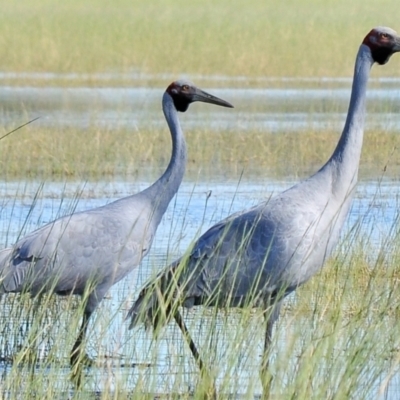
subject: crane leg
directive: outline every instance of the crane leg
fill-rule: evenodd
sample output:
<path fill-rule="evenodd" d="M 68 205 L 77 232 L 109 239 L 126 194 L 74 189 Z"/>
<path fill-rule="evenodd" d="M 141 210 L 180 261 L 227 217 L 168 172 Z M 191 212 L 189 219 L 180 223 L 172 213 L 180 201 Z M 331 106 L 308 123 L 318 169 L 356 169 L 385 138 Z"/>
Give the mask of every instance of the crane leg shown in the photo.
<path fill-rule="evenodd" d="M 76 388 L 80 388 L 82 383 L 83 367 L 87 367 L 93 365 L 93 362 L 87 354 L 82 350 L 82 346 L 85 339 L 89 321 L 92 313 L 91 311 L 85 311 L 83 315 L 82 323 L 79 330 L 78 336 L 75 342 L 70 355 L 70 362 L 72 369 L 72 380 L 76 387 Z"/>
<path fill-rule="evenodd" d="M 26 330 L 28 334 L 28 340 L 26 344 L 22 347 L 21 351 L 13 356 L 13 361 L 17 363 L 26 362 L 31 366 L 30 374 L 32 379 L 34 379 L 35 369 L 36 371 L 36 364 L 38 360 L 38 339 L 40 335 L 40 324 L 42 321 L 43 315 L 39 311 L 41 306 L 42 294 L 39 294 L 38 296 L 32 299 L 32 309 L 31 307 L 32 315 L 31 319 L 28 317 L 25 322 Z"/>
<path fill-rule="evenodd" d="M 27 359 L 29 363 L 33 365 L 36 364 L 38 357 L 38 332 L 34 328 L 33 335 L 33 339 L 26 349 L 27 355 L 26 359 Z M 32 321 L 31 323 L 33 327 L 39 327 L 42 320 L 43 315 L 40 314 L 40 306 L 41 308 L 43 294 L 39 294 L 36 298 L 33 299 L 32 310 Z M 38 318 L 38 321 L 35 320 Z M 28 323 L 29 325 L 29 318 Z"/>
<path fill-rule="evenodd" d="M 263 390 L 263 394 L 262 398 L 265 400 L 269 399 L 270 395 L 270 390 L 273 378 L 269 370 L 269 355 L 272 336 L 273 322 L 267 320 L 266 325 L 266 329 L 263 354 L 260 374 Z"/>
<path fill-rule="evenodd" d="M 174 318 L 177 324 L 181 330 L 186 341 L 199 368 L 201 372 L 203 380 L 210 385 L 206 390 L 204 396 L 205 399 L 217 399 L 215 381 L 211 378 L 211 374 L 209 370 L 205 366 L 205 364 L 202 359 L 192 338 L 182 317 L 178 309 L 174 314 Z"/>
<path fill-rule="evenodd" d="M 178 310 L 177 310 L 175 314 L 174 313 L 174 318 L 177 324 L 181 330 L 186 340 L 194 358 L 200 370 L 203 371 L 205 366 L 205 365 L 201 357 L 193 340 L 181 315 Z"/>
<path fill-rule="evenodd" d="M 272 339 L 272 333 L 274 324 L 278 318 L 281 305 L 282 301 L 278 301 L 280 302 L 274 304 L 265 312 L 264 317 L 266 321 L 266 327 L 264 343 L 264 348 L 261 367 L 260 374 L 261 381 L 263 389 L 263 394 L 262 398 L 266 400 L 270 398 L 270 391 L 273 377 L 269 369 L 269 360 L 270 350 Z"/>
<path fill-rule="evenodd" d="M 73 346 L 70 357 L 70 363 L 72 367 L 78 363 L 82 363 L 88 366 L 92 365 L 92 361 L 86 353 L 82 351 L 82 344 L 86 336 L 89 320 L 91 316 L 92 312 L 85 311 L 83 315 L 82 321 L 76 341 Z"/>

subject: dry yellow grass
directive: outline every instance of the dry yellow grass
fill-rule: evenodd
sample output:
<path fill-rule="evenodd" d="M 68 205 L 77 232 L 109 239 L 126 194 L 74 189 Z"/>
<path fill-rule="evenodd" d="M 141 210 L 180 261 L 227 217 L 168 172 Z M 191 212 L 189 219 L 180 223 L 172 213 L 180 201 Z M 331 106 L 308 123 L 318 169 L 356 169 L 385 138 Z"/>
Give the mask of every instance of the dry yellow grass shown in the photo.
<path fill-rule="evenodd" d="M 374 26 L 383 24 L 399 29 L 400 12 L 396 0 L 382 0 L 379 4 L 356 0 L 351 2 L 344 0 L 327 1 L 313 0 L 270 2 L 259 0 L 214 1 L 210 0 L 194 0 L 189 3 L 183 0 L 174 0 L 167 3 L 138 0 L 120 0 L 112 2 L 106 0 L 72 1 L 61 3 L 39 0 L 23 0 L 3 4 L 0 19 L 0 70 L 16 72 L 74 72 L 83 73 L 104 72 L 150 74 L 166 73 L 171 74 L 246 76 L 250 78 L 261 76 L 351 76 L 355 53 L 365 34 Z M 399 68 L 392 64 L 381 70 L 378 76 L 400 76 Z M 89 76 L 81 79 L 87 84 L 98 84 L 95 76 Z M 31 84 L 44 84 L 39 80 L 29 77 L 22 80 Z M 122 80 L 119 84 L 130 84 Z M 17 82 L 13 79 L 7 82 Z"/>
<path fill-rule="evenodd" d="M 129 176 L 153 180 L 166 166 L 170 156 L 171 141 L 166 129 L 134 132 L 123 130 L 118 131 L 93 128 L 88 130 L 36 128 L 32 125 L 27 127 L 2 141 L 0 148 L 0 178 L 21 179 L 32 177 L 38 179 L 61 178 L 96 179 L 117 176 Z M 221 176 L 236 180 L 243 170 L 246 177 L 256 176 L 268 178 L 273 177 L 297 176 L 302 177 L 315 171 L 327 160 L 337 143 L 340 133 L 336 132 L 293 132 L 289 133 L 257 132 L 238 133 L 221 131 L 213 132 L 206 130 L 189 130 L 186 134 L 189 152 L 186 179 L 211 178 Z M 397 177 L 400 169 L 400 160 L 398 153 L 400 138 L 396 132 L 388 132 L 366 132 L 360 170 L 361 178 Z"/>

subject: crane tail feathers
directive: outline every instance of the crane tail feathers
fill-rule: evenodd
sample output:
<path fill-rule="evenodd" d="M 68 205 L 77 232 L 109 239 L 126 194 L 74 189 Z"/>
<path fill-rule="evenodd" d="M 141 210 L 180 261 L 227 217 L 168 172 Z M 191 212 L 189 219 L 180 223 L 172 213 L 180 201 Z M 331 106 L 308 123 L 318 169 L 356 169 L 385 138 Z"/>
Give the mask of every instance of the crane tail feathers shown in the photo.
<path fill-rule="evenodd" d="M 12 248 L 6 248 L 0 251 L 0 295 L 5 293 L 9 291 L 6 288 L 10 273 L 9 269 L 10 261 L 12 253 Z"/>
<path fill-rule="evenodd" d="M 155 333 L 159 332 L 174 316 L 178 308 L 181 304 L 181 300 L 179 294 L 179 288 L 177 278 L 175 274 L 178 265 L 173 265 L 166 271 L 147 284 L 142 290 L 138 298 L 128 312 L 127 319 L 131 320 L 129 328 L 131 329 L 137 325 L 144 324 L 146 328 L 152 327 Z"/>

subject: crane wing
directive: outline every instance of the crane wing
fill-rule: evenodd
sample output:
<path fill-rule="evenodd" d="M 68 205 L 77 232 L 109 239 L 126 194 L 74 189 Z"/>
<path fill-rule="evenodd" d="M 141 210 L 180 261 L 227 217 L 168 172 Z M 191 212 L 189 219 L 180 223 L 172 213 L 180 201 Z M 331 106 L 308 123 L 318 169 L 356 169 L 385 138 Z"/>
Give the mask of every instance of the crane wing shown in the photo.
<path fill-rule="evenodd" d="M 142 248 L 148 249 L 147 240 L 137 241 L 131 239 L 135 232 L 134 227 L 126 228 L 122 219 L 115 218 L 109 214 L 102 214 L 100 208 L 91 212 L 77 213 L 57 220 L 31 233 L 19 241 L 9 250 L 6 257 L 0 256 L 0 269 L 2 277 L 2 290 L 6 292 L 17 292 L 26 287 L 34 294 L 41 290 L 52 290 L 56 292 L 65 292 L 72 291 L 79 294 L 85 289 L 88 280 L 92 279 L 99 283 L 103 280 L 116 282 L 123 273 L 129 260 L 129 266 L 142 256 Z M 124 235 L 120 231 L 129 233 Z"/>

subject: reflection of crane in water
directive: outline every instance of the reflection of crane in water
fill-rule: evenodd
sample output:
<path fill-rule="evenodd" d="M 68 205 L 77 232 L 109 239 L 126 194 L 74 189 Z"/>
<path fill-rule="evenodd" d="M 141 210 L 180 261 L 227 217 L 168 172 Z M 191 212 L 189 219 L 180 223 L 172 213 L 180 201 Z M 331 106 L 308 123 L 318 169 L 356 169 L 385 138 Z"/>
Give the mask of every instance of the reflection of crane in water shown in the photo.
<path fill-rule="evenodd" d="M 248 210 L 234 214 L 212 227 L 199 238 L 189 252 L 169 266 L 145 286 L 129 313 L 131 327 L 147 319 L 157 329 L 173 317 L 189 340 L 190 348 L 200 367 L 204 365 L 179 313 L 177 306 L 191 307 L 197 305 L 228 307 L 260 306 L 265 310 L 266 323 L 265 344 L 262 374 L 264 392 L 269 393 L 270 379 L 268 375 L 268 355 L 273 325 L 278 317 L 283 299 L 319 271 L 339 239 L 340 231 L 348 214 L 355 189 L 363 137 L 367 83 L 371 67 L 374 62 L 385 64 L 393 53 L 400 51 L 400 37 L 390 28 L 379 27 L 372 30 L 364 39 L 357 54 L 351 98 L 346 123 L 337 146 L 330 159 L 317 173 L 268 201 Z"/>

